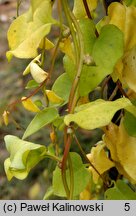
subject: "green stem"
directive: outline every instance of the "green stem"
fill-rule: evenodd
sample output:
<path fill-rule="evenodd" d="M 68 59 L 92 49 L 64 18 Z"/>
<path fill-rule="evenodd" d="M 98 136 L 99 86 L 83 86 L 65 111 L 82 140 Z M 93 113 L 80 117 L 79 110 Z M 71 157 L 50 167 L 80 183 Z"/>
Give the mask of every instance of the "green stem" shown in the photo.
<path fill-rule="evenodd" d="M 66 174 L 66 164 L 68 157 L 69 152 L 72 140 L 71 141 L 71 136 L 69 133 L 67 136 L 67 127 L 65 128 L 64 139 L 65 147 L 63 156 L 61 166 L 61 171 L 63 184 L 65 189 L 68 200 L 70 198 L 70 194 L 71 194 L 67 183 Z M 72 184 L 72 179 L 71 182 Z"/>
<path fill-rule="evenodd" d="M 76 92 L 79 82 L 82 69 L 83 64 L 84 50 L 84 43 L 82 33 L 80 29 L 80 27 L 76 19 L 71 11 L 70 10 L 70 14 L 71 20 L 72 20 L 76 30 L 78 38 L 79 44 L 79 53 L 80 53 L 78 65 L 77 73 L 72 86 L 69 98 L 69 103 L 68 105 L 69 113 L 73 113 L 74 111 L 74 110 L 76 103 L 77 100 L 76 95 L 77 95 Z"/>
<path fill-rule="evenodd" d="M 68 5 L 67 0 L 61 0 L 62 2 L 63 7 L 66 18 L 70 29 L 73 41 L 75 53 L 76 58 L 75 59 L 76 65 L 78 64 L 79 58 L 79 47 L 76 36 L 76 33 L 73 26 L 72 21 L 74 20 L 71 20 L 70 14 L 71 12 Z"/>
<path fill-rule="evenodd" d="M 17 10 L 16 14 L 17 12 L 17 18 L 19 15 L 19 8 L 21 4 L 22 0 L 17 0 Z"/>
<path fill-rule="evenodd" d="M 70 194 L 70 193 L 67 182 L 66 177 L 66 170 L 62 171 L 62 178 L 63 184 L 66 194 L 66 195 L 69 200 Z"/>

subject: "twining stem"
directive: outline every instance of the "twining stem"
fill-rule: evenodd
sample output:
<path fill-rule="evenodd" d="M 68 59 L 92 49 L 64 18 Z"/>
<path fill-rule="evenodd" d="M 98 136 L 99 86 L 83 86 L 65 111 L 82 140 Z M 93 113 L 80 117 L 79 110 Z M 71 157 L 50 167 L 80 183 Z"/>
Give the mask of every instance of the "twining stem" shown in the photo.
<path fill-rule="evenodd" d="M 77 66 L 79 59 L 79 47 L 78 42 L 76 37 L 76 33 L 74 29 L 70 15 L 71 12 L 68 5 L 67 0 L 65 1 L 66 0 L 61 0 L 62 2 L 63 7 L 66 18 L 70 29 L 73 41 L 75 53 L 75 62 Z"/>
<path fill-rule="evenodd" d="M 77 73 L 72 86 L 70 93 L 68 107 L 68 112 L 73 114 L 77 99 L 77 89 L 79 81 L 83 63 L 84 47 L 83 39 L 81 31 L 77 21 L 75 18 L 68 5 L 68 2 L 64 0 L 62 0 L 62 4 L 64 9 L 65 15 L 67 19 L 71 33 L 74 45 L 76 58 L 76 62 Z M 70 181 L 70 194 L 66 178 L 66 164 L 68 157 L 72 139 L 70 134 L 67 134 L 67 126 L 64 133 L 64 140 L 65 146 L 64 153 L 62 161 L 62 178 L 66 193 L 68 198 L 72 198 L 73 194 L 74 187 L 74 183 L 72 171 L 72 166 L 69 164 L 70 176 L 71 176 Z M 69 161 L 68 159 L 68 163 L 70 163 L 72 163 Z M 77 34 L 77 38 L 76 36 Z"/>
<path fill-rule="evenodd" d="M 75 17 L 71 11 L 69 13 L 72 21 L 75 27 L 77 33 L 79 44 L 79 61 L 77 67 L 77 73 L 76 75 L 73 83 L 72 86 L 69 98 L 69 102 L 68 107 L 69 113 L 73 113 L 74 111 L 74 110 L 76 103 L 77 100 L 76 99 L 77 96 L 76 92 L 79 82 L 82 69 L 83 64 L 84 50 L 84 43 L 82 33 L 80 29 L 80 27 Z"/>

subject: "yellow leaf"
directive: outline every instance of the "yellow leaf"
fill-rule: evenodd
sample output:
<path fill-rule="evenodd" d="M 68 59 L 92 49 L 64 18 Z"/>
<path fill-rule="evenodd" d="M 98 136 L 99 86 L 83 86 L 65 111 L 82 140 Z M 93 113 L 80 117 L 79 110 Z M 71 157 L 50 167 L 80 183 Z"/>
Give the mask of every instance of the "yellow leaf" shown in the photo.
<path fill-rule="evenodd" d="M 109 124 L 113 117 L 116 112 L 121 109 L 124 108 L 126 109 L 132 103 L 126 98 L 121 98 L 114 101 L 106 101 L 99 99 L 93 102 L 87 103 L 78 107 L 76 107 L 75 111 L 77 111 L 73 114 L 69 114 L 64 117 L 64 123 L 69 126 L 70 122 L 74 122 L 79 126 L 82 128 L 89 130 L 105 126 Z"/>
<path fill-rule="evenodd" d="M 100 175 L 102 174 L 108 170 L 112 167 L 116 166 L 115 165 L 108 157 L 104 149 L 105 145 L 103 142 L 99 142 L 96 147 L 92 147 L 91 152 L 91 153 L 87 155 L 88 158 L 93 165 L 99 173 Z M 96 183 L 98 182 L 99 176 L 97 172 L 91 167 L 90 166 L 90 171 L 92 171 L 93 177 L 94 182 Z"/>
<path fill-rule="evenodd" d="M 24 14 L 16 18 L 11 25 L 8 31 L 8 40 L 10 49 L 11 50 L 6 53 L 8 59 L 10 60 L 12 56 L 13 55 L 19 58 L 34 58 L 38 53 L 37 49 L 38 49 L 40 42 L 50 31 L 51 27 L 51 25 L 56 23 L 56 22 L 52 17 L 52 6 L 51 2 L 47 0 L 45 0 L 38 2 L 37 7 L 35 6 L 33 1 L 31 1 L 31 5 L 29 11 Z"/>
<path fill-rule="evenodd" d="M 9 112 L 8 111 L 4 111 L 3 116 L 3 120 L 5 125 L 7 126 L 9 123 Z"/>
<path fill-rule="evenodd" d="M 77 19 L 79 19 L 87 16 L 84 5 L 82 0 L 75 0 L 74 3 L 74 5 L 73 12 Z M 96 9 L 97 5 L 97 0 L 87 0 L 87 2 L 90 12 Z"/>
<path fill-rule="evenodd" d="M 136 30 L 135 26 L 136 22 L 136 7 L 132 6 L 130 6 L 128 7 L 120 3 L 115 2 L 111 4 L 108 9 L 108 15 L 110 19 L 110 22 L 108 23 L 116 25 L 124 34 L 125 45 L 125 49 L 126 51 L 130 49 L 134 46 L 136 45 Z"/>
<path fill-rule="evenodd" d="M 21 97 L 22 103 L 25 109 L 30 111 L 33 112 L 39 112 L 40 110 L 32 101 L 29 97 L 27 100 L 26 97 L 22 97 L 22 99 Z M 26 99 L 26 100 L 25 101 L 25 99 Z"/>
<path fill-rule="evenodd" d="M 41 83 L 46 80 L 46 79 L 48 75 L 48 73 L 46 72 L 37 65 L 36 63 L 32 62 L 30 65 L 30 71 L 33 78 L 37 83 Z"/>
<path fill-rule="evenodd" d="M 51 41 L 46 38 L 44 39 L 42 39 L 41 44 L 40 42 L 39 48 L 43 49 L 43 48 L 47 50 L 49 50 L 53 48 L 54 46 L 54 45 Z"/>
<path fill-rule="evenodd" d="M 72 48 L 72 44 L 70 38 L 64 38 L 66 39 L 62 39 L 64 40 L 60 42 L 59 46 L 60 50 L 70 57 L 72 61 L 73 60 L 74 62 L 74 53 Z"/>
<path fill-rule="evenodd" d="M 117 169 L 119 169 L 125 177 L 133 183 L 136 183 L 136 138 L 134 137 L 129 136 L 124 127 L 123 122 L 122 120 L 121 123 L 119 127 L 115 125 L 112 122 L 110 125 L 105 131 L 104 141 L 107 147 L 109 148 L 111 155 L 112 160 L 115 162 Z"/>
<path fill-rule="evenodd" d="M 124 80 L 127 84 L 129 88 L 136 92 L 136 46 L 124 55 L 126 56 L 123 59 L 124 67 L 122 71 L 122 76 Z M 136 35 L 135 36 L 136 38 Z"/>
<path fill-rule="evenodd" d="M 48 98 L 48 99 L 50 102 L 58 104 L 64 102 L 64 100 L 56 94 L 55 93 L 54 91 L 50 90 L 46 90 L 46 94 Z"/>

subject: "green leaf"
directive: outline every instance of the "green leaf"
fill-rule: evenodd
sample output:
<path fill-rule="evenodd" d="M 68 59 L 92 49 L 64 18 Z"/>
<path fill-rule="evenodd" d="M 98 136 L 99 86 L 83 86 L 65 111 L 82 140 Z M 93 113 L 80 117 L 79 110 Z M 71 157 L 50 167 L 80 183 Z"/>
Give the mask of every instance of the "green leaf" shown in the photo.
<path fill-rule="evenodd" d="M 81 158 L 77 153 L 73 152 L 70 153 L 73 168 L 74 176 L 74 194 L 72 195 L 76 196 L 80 194 L 80 192 L 82 192 L 87 185 L 90 179 L 90 174 L 85 167 L 85 166 L 82 162 Z M 66 195 L 63 184 L 62 180 L 61 171 L 57 166 L 55 170 L 53 173 L 53 186 L 54 194 L 58 196 L 65 197 L 66 197 Z M 66 171 L 66 176 L 69 187 L 70 185 L 70 177 L 69 170 Z"/>
<path fill-rule="evenodd" d="M 112 25 L 107 25 L 102 28 L 99 36 L 96 40 L 94 33 L 94 28 L 91 22 L 87 19 L 84 19 L 80 20 L 81 29 L 83 32 L 85 52 L 85 54 L 89 54 L 91 58 L 91 54 L 96 65 L 95 66 L 91 65 L 89 66 L 84 64 L 82 70 L 79 83 L 79 92 L 80 96 L 84 96 L 88 94 L 88 93 L 96 88 L 107 75 L 112 73 L 117 62 L 122 56 L 123 54 L 123 45 L 124 47 L 123 40 L 123 35 L 122 33 L 116 26 Z M 70 79 L 73 80 L 76 74 L 76 67 L 73 61 L 67 56 L 65 56 L 63 60 L 65 72 L 69 75 Z M 85 27 L 83 28 L 84 24 L 85 22 Z M 89 27 L 90 25 L 90 29 L 89 31 Z"/>
<path fill-rule="evenodd" d="M 65 73 L 62 74 L 62 75 L 58 77 L 53 86 L 52 89 L 56 94 L 57 95 L 60 97 L 66 102 L 68 101 L 70 91 L 72 84 L 67 74 Z"/>
<path fill-rule="evenodd" d="M 39 85 L 35 80 L 32 80 L 28 81 L 28 82 L 25 88 L 28 89 L 30 89 L 38 87 Z"/>
<path fill-rule="evenodd" d="M 39 130 L 43 127 L 52 122 L 58 117 L 58 113 L 56 109 L 54 108 L 47 108 L 43 110 L 38 113 L 31 122 L 28 126 L 23 136 L 23 140 L 24 139 L 33 134 Z"/>
<path fill-rule="evenodd" d="M 109 73 L 109 72 L 102 67 L 96 66 L 88 66 L 84 65 L 82 70 L 81 77 L 79 83 L 79 90 L 80 96 L 84 96 L 88 94 L 90 92 L 94 90 L 98 85 Z"/>
<path fill-rule="evenodd" d="M 121 98 L 114 101 L 106 101 L 99 99 L 94 102 L 88 103 L 84 105 L 82 105 L 75 109 L 77 110 L 75 111 L 80 110 L 77 113 L 71 114 L 66 115 L 64 119 L 64 123 L 69 126 L 70 122 L 74 122 L 80 127 L 89 130 L 105 126 L 109 124 L 113 117 L 115 113 L 119 110 L 127 107 L 131 105 L 131 102 L 126 98 Z"/>
<path fill-rule="evenodd" d="M 11 25 L 8 31 L 8 38 L 9 46 L 11 50 L 7 52 L 7 58 L 10 60 L 12 56 L 13 55 L 19 58 L 33 58 L 38 54 L 37 50 L 42 39 L 50 32 L 51 27 L 52 23 L 53 25 L 56 21 L 52 18 L 51 14 L 52 10 L 51 3 L 49 0 L 45 0 L 41 1 L 37 1 L 40 3 L 38 5 L 36 4 L 34 5 L 34 1 L 32 1 L 32 8 L 30 7 L 29 11 L 15 19 Z M 36 5 L 38 6 L 36 7 L 34 6 Z"/>
<path fill-rule="evenodd" d="M 115 184 L 113 188 L 108 189 L 105 193 L 105 199 L 108 200 L 136 200 L 136 193 L 133 191 L 132 190 L 124 181 L 120 180 L 118 180 Z"/>
<path fill-rule="evenodd" d="M 64 117 L 62 116 L 58 116 L 58 118 L 57 118 L 53 121 L 53 125 L 59 130 L 62 131 L 63 130 L 65 126 L 64 121 Z"/>
<path fill-rule="evenodd" d="M 131 113 L 126 111 L 125 114 L 123 124 L 124 122 L 125 129 L 126 129 L 128 134 L 131 136 L 132 136 L 136 137 L 136 117 L 132 114 Z"/>
<path fill-rule="evenodd" d="M 83 37 L 84 45 L 84 54 L 90 54 L 90 55 L 92 54 L 92 50 L 96 39 L 95 30 L 95 26 L 92 20 L 91 20 L 87 18 L 82 18 L 84 19 L 80 19 L 79 22 L 79 26 L 80 26 Z"/>
<path fill-rule="evenodd" d="M 67 73 L 71 81 L 73 81 L 75 77 L 76 73 L 76 67 L 74 63 L 70 57 L 66 55 L 65 55 L 63 59 L 63 64 L 65 72 Z"/>
<path fill-rule="evenodd" d="M 100 35 L 96 41 L 94 45 L 92 55 L 97 66 L 101 66 L 103 68 L 107 71 L 107 75 L 109 72 L 109 74 L 113 72 L 114 67 L 118 60 L 122 57 L 124 49 L 124 42 L 123 33 L 115 26 L 110 24 L 105 26 L 101 29 Z"/>
<path fill-rule="evenodd" d="M 44 158 L 43 155 L 44 152 L 46 152 L 46 147 L 38 144 L 36 144 L 22 140 L 15 136 L 10 135 L 6 135 L 4 139 L 6 144 L 6 147 L 8 151 L 10 154 L 10 158 L 6 159 L 4 164 L 6 173 L 9 180 L 11 180 L 13 176 L 14 176 L 19 179 L 23 179 L 26 178 L 29 172 L 37 163 Z"/>

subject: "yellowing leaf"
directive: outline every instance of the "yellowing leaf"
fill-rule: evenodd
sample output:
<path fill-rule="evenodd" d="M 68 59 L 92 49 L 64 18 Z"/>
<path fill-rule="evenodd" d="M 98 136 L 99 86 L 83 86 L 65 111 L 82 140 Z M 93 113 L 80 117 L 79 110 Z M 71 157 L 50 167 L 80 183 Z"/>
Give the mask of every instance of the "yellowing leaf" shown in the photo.
<path fill-rule="evenodd" d="M 122 120 L 121 123 L 119 127 L 115 125 L 112 122 L 111 125 L 105 131 L 104 141 L 106 145 L 109 149 L 111 154 L 112 160 L 115 161 L 116 166 L 119 170 L 127 179 L 133 183 L 136 183 L 136 165 L 135 167 L 136 161 L 136 138 L 134 137 L 129 136 L 125 129 Z"/>
<path fill-rule="evenodd" d="M 54 46 L 54 45 L 51 41 L 46 38 L 44 39 L 42 39 L 41 44 L 40 42 L 39 48 L 43 49 L 43 48 L 47 50 L 49 50 L 53 48 Z"/>
<path fill-rule="evenodd" d="M 108 23 L 116 25 L 124 34 L 125 44 L 125 50 L 129 50 L 130 49 L 134 46 L 136 45 L 136 30 L 135 26 L 136 20 L 136 7 L 132 6 L 130 6 L 128 7 L 120 3 L 115 2 L 111 4 L 108 9 L 108 13 L 110 20 L 110 22 Z"/>
<path fill-rule="evenodd" d="M 87 155 L 87 156 L 90 161 L 94 166 L 101 176 L 101 174 L 102 174 L 111 168 L 115 166 L 113 162 L 108 158 L 106 153 L 104 149 L 105 145 L 103 142 L 99 142 L 101 143 L 98 143 L 96 147 L 92 147 L 91 152 L 91 153 Z M 92 169 L 93 179 L 94 183 L 97 183 L 100 176 L 98 174 L 93 168 L 94 167 L 90 167 L 90 172 Z"/>
<path fill-rule="evenodd" d="M 77 19 L 79 19 L 87 16 L 84 5 L 82 0 L 75 0 L 74 3 L 74 5 L 73 12 Z M 87 0 L 87 3 L 89 7 L 90 12 L 96 9 L 97 5 L 97 0 Z"/>
<path fill-rule="evenodd" d="M 35 63 L 32 62 L 30 65 L 30 71 L 33 78 L 37 83 L 41 83 L 46 80 L 46 79 L 48 75 L 49 74 L 42 69 Z"/>
<path fill-rule="evenodd" d="M 9 123 L 9 112 L 8 111 L 4 111 L 3 116 L 3 120 L 5 125 L 7 126 Z"/>
<path fill-rule="evenodd" d="M 26 178 L 30 170 L 41 160 L 46 156 L 42 154 L 46 152 L 46 147 L 38 144 L 36 144 L 22 140 L 15 136 L 10 135 L 6 135 L 4 139 L 6 144 L 6 147 L 8 151 L 10 154 L 10 158 L 8 158 L 6 159 L 4 164 L 5 170 L 8 180 L 11 180 L 13 177 L 14 176 L 19 179 L 23 179 Z"/>
<path fill-rule="evenodd" d="M 89 130 L 97 128 L 102 127 L 109 124 L 113 117 L 116 112 L 117 111 L 123 108 L 125 108 L 132 104 L 131 103 L 127 98 L 120 98 L 115 101 L 111 101 L 97 100 L 94 102 L 88 103 L 84 105 L 79 106 L 76 110 L 80 110 L 77 113 L 71 114 L 66 115 L 64 119 L 65 124 L 69 126 L 70 122 L 74 122 L 79 126 L 82 128 Z"/>
<path fill-rule="evenodd" d="M 7 52 L 7 58 L 10 60 L 12 56 L 13 55 L 19 58 L 33 58 L 38 54 L 37 50 L 39 46 L 41 40 L 50 32 L 51 26 L 53 24 L 56 22 L 51 16 L 52 8 L 51 2 L 48 0 L 44 0 L 39 2 L 39 4 L 35 4 L 38 6 L 36 7 L 32 5 L 35 5 L 33 1 L 31 1 L 31 6 L 28 12 L 18 17 L 13 22 L 10 27 L 8 31 L 8 38 L 9 46 L 11 50 Z"/>
<path fill-rule="evenodd" d="M 74 54 L 71 41 L 70 38 L 65 38 L 64 40 L 60 42 L 59 47 L 61 51 L 67 55 L 74 61 L 75 57 L 74 59 Z"/>
<path fill-rule="evenodd" d="M 136 92 L 136 45 L 135 47 L 125 54 L 125 55 L 122 61 L 123 61 L 124 67 L 122 71 L 122 77 L 129 87 L 131 89 Z"/>
<path fill-rule="evenodd" d="M 22 103 L 25 109 L 30 111 L 33 112 L 39 112 L 40 110 L 32 101 L 30 98 L 26 99 L 26 97 L 22 97 L 22 99 L 21 97 Z"/>
<path fill-rule="evenodd" d="M 48 98 L 49 101 L 53 103 L 59 104 L 63 102 L 64 102 L 64 100 L 56 94 L 55 93 L 54 91 L 50 90 L 46 90 L 46 94 Z"/>

